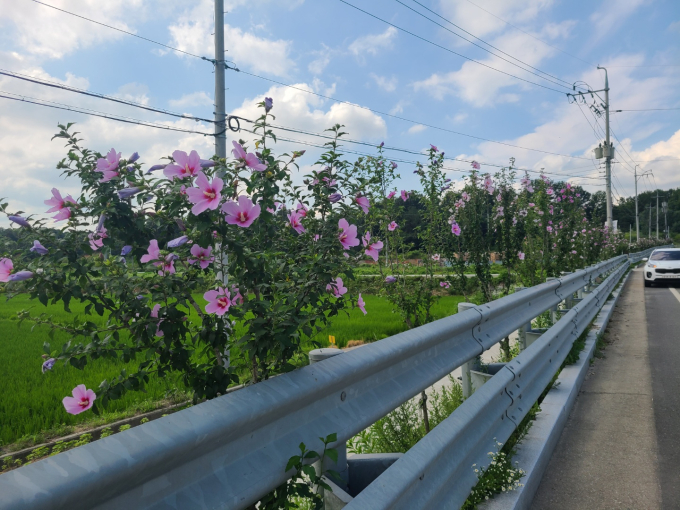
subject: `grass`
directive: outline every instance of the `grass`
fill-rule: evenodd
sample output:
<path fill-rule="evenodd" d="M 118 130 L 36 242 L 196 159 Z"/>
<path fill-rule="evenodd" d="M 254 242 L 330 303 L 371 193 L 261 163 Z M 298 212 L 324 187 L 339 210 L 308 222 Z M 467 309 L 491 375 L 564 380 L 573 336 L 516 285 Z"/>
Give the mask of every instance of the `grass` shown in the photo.
<path fill-rule="evenodd" d="M 83 384 L 96 391 L 101 381 L 117 376 L 125 365 L 109 360 L 89 361 L 84 371 L 57 362 L 52 371 L 42 374 L 41 369 L 44 342 L 49 341 L 53 350 L 69 340 L 69 334 L 56 331 L 53 339 L 49 340 L 47 327 L 35 326 L 25 321 L 19 329 L 15 312 L 28 308 L 36 315 L 43 312 L 53 315 L 54 319 L 68 319 L 70 315 L 59 305 L 44 307 L 36 301 L 31 301 L 27 295 L 20 295 L 8 301 L 0 295 L 0 357 L 5 368 L 0 383 L 0 446 L 16 443 L 26 445 L 37 444 L 51 437 L 56 437 L 89 427 L 102 425 L 136 414 L 153 410 L 184 395 L 184 388 L 178 377 L 151 378 L 144 392 L 128 392 L 122 399 L 110 402 L 106 411 L 99 418 L 88 412 L 75 416 L 66 413 L 61 403 L 63 397 L 68 396 L 76 385 Z M 333 319 L 331 326 L 311 339 L 304 339 L 303 350 L 308 351 L 314 348 L 313 340 L 324 346 L 329 346 L 328 335 L 335 335 L 338 347 L 344 347 L 350 339 L 370 342 L 388 337 L 406 329 L 399 314 L 393 313 L 391 305 L 384 298 L 368 295 L 364 297 L 368 313 L 365 317 L 358 307 Z M 438 319 L 455 313 L 462 296 L 444 296 L 432 310 Z M 82 312 L 84 307 L 74 302 L 70 305 L 74 313 Z M 104 318 L 94 315 L 89 319 L 103 322 Z M 193 310 L 189 319 L 199 320 Z M 128 372 L 135 368 L 133 363 L 127 366 Z M 201 296 L 196 295 L 199 304 L 204 303 Z"/>
<path fill-rule="evenodd" d="M 36 327 L 31 330 L 31 324 L 25 322 L 19 329 L 18 322 L 11 318 L 20 310 L 35 305 L 37 312 L 46 311 L 56 318 L 65 318 L 69 315 L 59 306 L 51 306 L 46 310 L 41 304 L 31 302 L 27 296 L 18 296 L 13 300 L 0 302 L 0 358 L 6 368 L 0 381 L 0 446 L 52 429 L 63 430 L 95 418 L 90 412 L 75 416 L 65 413 L 61 403 L 62 398 L 70 395 L 71 391 L 77 384 L 84 384 L 89 388 L 97 389 L 101 381 L 111 378 L 119 374 L 124 364 L 102 359 L 88 363 L 84 372 L 58 362 L 52 370 L 43 375 L 41 371 L 43 348 L 43 343 L 48 340 L 47 327 Z M 173 378 L 151 379 L 144 392 L 129 392 L 122 399 L 110 402 L 108 409 L 98 420 L 106 423 L 126 416 L 128 411 L 144 412 L 158 407 L 152 403 L 166 399 L 167 395 L 179 386 Z M 50 341 L 52 348 L 59 348 L 70 339 L 68 334 L 55 331 L 54 339 Z M 72 307 L 74 311 L 83 311 L 74 303 Z M 95 316 L 94 320 L 104 321 L 101 317 Z"/>

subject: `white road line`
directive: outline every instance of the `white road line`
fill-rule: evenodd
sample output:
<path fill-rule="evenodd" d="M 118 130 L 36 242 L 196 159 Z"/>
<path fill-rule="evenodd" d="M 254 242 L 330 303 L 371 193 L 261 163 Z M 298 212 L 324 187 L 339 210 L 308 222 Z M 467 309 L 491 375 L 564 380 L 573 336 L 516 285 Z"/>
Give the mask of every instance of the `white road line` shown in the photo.
<path fill-rule="evenodd" d="M 680 292 L 678 292 L 675 288 L 669 287 L 669 289 L 671 292 L 677 299 L 680 303 Z"/>

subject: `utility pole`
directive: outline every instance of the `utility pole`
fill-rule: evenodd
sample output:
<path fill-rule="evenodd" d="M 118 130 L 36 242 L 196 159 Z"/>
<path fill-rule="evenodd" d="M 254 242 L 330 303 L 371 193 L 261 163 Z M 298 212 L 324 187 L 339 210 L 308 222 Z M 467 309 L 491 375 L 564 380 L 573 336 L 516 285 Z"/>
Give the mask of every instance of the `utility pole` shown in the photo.
<path fill-rule="evenodd" d="M 651 213 L 652 207 L 651 203 L 647 206 L 649 211 L 648 213 L 649 221 L 648 234 L 648 238 L 651 239 L 651 223 L 652 225 L 651 218 L 652 218 Z"/>
<path fill-rule="evenodd" d="M 224 21 L 224 0 L 214 0 L 214 17 L 215 73 L 215 111 L 214 115 L 215 125 L 214 131 L 215 141 L 215 154 L 221 159 L 226 157 L 226 111 L 225 98 Z M 228 254 L 227 247 L 217 243 L 214 251 L 219 254 L 220 264 L 220 270 L 216 275 L 216 279 L 226 288 L 229 280 L 228 269 Z M 221 365 L 226 369 L 230 366 L 230 350 L 227 346 L 221 356 L 216 348 L 216 355 Z"/>
<path fill-rule="evenodd" d="M 215 52 L 215 113 L 214 117 L 215 121 L 215 154 L 220 158 L 226 158 L 226 117 L 225 94 L 224 27 L 224 0 L 215 0 L 215 11 L 214 15 L 215 21 L 214 34 Z"/>
<path fill-rule="evenodd" d="M 656 206 L 656 238 L 658 241 L 659 237 L 659 198 L 658 191 L 657 189 Z"/>
<path fill-rule="evenodd" d="M 665 239 L 669 238 L 669 235 L 667 221 L 667 214 L 668 204 L 666 201 L 662 202 L 662 209 L 664 214 L 665 220 L 665 230 L 664 228 L 665 235 Z"/>
<path fill-rule="evenodd" d="M 608 74 L 606 68 L 599 66 L 596 68 L 605 70 L 605 86 L 604 90 L 605 94 L 605 123 L 606 127 L 605 132 L 606 136 L 605 145 L 606 177 L 606 192 L 607 214 L 607 226 L 610 233 L 613 231 L 612 198 L 611 173 L 611 160 L 613 156 L 613 153 L 610 141 L 609 109 L 609 93 Z"/>
<path fill-rule="evenodd" d="M 634 171 L 635 185 L 635 205 L 636 227 L 636 242 L 639 242 L 640 234 L 639 216 L 638 203 L 638 181 L 643 177 L 652 173 L 652 171 L 646 171 L 639 175 L 637 173 L 637 167 L 640 165 L 635 165 Z"/>

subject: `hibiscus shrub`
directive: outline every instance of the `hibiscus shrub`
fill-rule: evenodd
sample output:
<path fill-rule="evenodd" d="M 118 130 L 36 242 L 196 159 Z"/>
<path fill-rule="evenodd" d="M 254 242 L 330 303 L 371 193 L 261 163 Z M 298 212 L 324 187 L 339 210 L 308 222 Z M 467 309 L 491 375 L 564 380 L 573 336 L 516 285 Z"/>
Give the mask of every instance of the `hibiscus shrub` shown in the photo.
<path fill-rule="evenodd" d="M 353 167 L 338 153 L 341 125 L 329 130 L 334 137 L 303 186 L 295 186 L 290 176 L 304 150 L 276 158 L 269 145 L 276 138 L 267 127 L 271 103 L 262 102 L 263 113 L 254 128 L 261 136 L 250 153 L 243 142 L 233 142 L 233 159 L 202 160 L 196 152 L 175 151 L 167 164 L 155 165 L 145 171 L 136 153 L 124 160 L 113 148 L 105 157 L 84 147 L 69 123 L 55 137 L 66 140 L 68 155 L 57 167 L 83 184 L 79 198 L 63 197 L 55 188 L 48 204 L 55 220 L 67 222 L 61 231 L 45 228 L 45 222 L 14 214 L 9 217 L 20 227 L 15 231 L 20 244 L 36 242 L 29 252 L 16 249 L 0 256 L 0 278 L 9 294 L 24 291 L 44 304 L 61 302 L 68 312 L 72 299 L 85 303 L 85 314 L 63 323 L 24 311 L 21 318 L 68 332 L 72 339 L 58 351 L 45 344 L 48 357 L 43 370 L 51 369 L 56 359 L 86 370 L 88 361 L 100 358 L 139 363 L 133 374 L 123 370 L 115 380 L 101 382 L 97 404 L 119 398 L 125 391 L 142 389 L 152 374 L 179 373 L 196 400 L 216 397 L 246 374 L 254 382 L 291 368 L 302 352 L 301 341 L 321 330 L 329 319 L 352 303 L 340 275 L 352 280 L 351 262 L 363 256 L 354 222 L 368 211 L 370 204 L 363 191 L 371 177 L 353 175 Z M 68 412 L 89 409 L 95 397 L 84 390 L 69 398 Z M 213 288 L 204 294 L 207 306 L 193 297 L 207 287 Z M 105 318 L 103 325 L 87 318 L 93 313 Z M 199 321 L 188 320 L 190 309 L 198 313 Z M 366 313 L 360 293 L 356 304 Z"/>

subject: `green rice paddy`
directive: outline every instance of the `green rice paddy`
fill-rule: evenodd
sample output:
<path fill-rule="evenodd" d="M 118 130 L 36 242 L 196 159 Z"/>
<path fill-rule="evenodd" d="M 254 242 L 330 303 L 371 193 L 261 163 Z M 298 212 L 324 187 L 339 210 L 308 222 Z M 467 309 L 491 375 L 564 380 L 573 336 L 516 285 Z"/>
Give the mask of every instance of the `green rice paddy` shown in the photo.
<path fill-rule="evenodd" d="M 128 392 L 122 399 L 110 402 L 106 412 L 99 419 L 89 412 L 74 416 L 66 413 L 61 403 L 63 397 L 68 396 L 76 385 L 83 384 L 96 391 L 101 381 L 117 376 L 124 367 L 122 363 L 101 359 L 87 364 L 85 370 L 78 370 L 60 362 L 44 375 L 41 370 L 43 343 L 48 340 L 54 350 L 69 340 L 69 334 L 56 331 L 52 340 L 48 339 L 48 328 L 25 322 L 19 328 L 15 312 L 32 307 L 32 314 L 37 315 L 43 312 L 53 315 L 55 319 L 68 319 L 70 315 L 59 305 L 44 307 L 37 301 L 32 301 L 24 294 L 7 301 L 4 295 L 0 295 L 0 365 L 3 371 L 0 380 L 0 447 L 49 430 L 61 429 L 68 432 L 67 427 L 109 422 L 124 416 L 158 407 L 171 395 L 182 394 L 184 389 L 178 377 L 152 378 L 143 392 Z M 327 347 L 330 334 L 334 336 L 339 347 L 344 347 L 349 340 L 377 341 L 407 329 L 398 313 L 393 313 L 391 305 L 383 297 L 364 296 L 368 313 L 365 317 L 358 307 L 336 317 L 328 328 L 304 343 L 305 352 L 314 348 L 311 339 Z M 441 318 L 456 312 L 458 302 L 464 301 L 461 296 L 445 296 L 437 303 L 433 310 L 436 317 Z M 84 307 L 74 302 L 70 305 L 74 313 L 82 312 Z M 104 321 L 101 317 L 94 315 L 89 319 Z M 196 296 L 198 303 L 203 303 L 201 296 Z"/>

